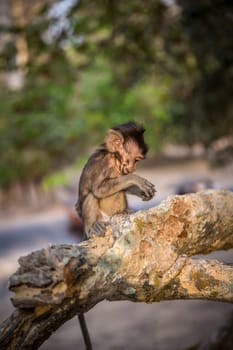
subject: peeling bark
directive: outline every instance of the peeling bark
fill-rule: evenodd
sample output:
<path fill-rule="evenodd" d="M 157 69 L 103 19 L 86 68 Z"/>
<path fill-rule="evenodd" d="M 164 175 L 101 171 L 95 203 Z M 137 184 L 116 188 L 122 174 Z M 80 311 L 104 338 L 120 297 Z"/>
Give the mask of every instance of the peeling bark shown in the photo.
<path fill-rule="evenodd" d="M 203 299 L 233 302 L 233 267 L 214 260 L 191 258 L 197 254 L 206 254 L 212 251 L 233 248 L 233 194 L 223 190 L 210 190 L 194 194 L 170 197 L 157 207 L 130 215 L 115 216 L 107 230 L 105 237 L 95 237 L 79 244 L 51 246 L 19 259 L 19 269 L 10 279 L 10 290 L 15 292 L 12 301 L 17 310 L 0 327 L 0 349 L 37 349 L 58 327 L 78 313 L 85 312 L 104 299 L 113 300 L 127 300 L 150 303 L 163 300 L 176 299 Z"/>

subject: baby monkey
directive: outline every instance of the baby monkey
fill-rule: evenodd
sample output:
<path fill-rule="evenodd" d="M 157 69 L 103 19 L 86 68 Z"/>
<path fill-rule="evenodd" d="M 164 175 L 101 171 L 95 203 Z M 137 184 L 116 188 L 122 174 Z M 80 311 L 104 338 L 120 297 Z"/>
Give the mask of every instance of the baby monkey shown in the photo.
<path fill-rule="evenodd" d="M 79 182 L 79 197 L 76 205 L 76 209 L 84 224 L 85 238 L 89 238 L 95 235 L 104 235 L 110 217 L 116 214 L 127 212 L 128 208 L 126 193 L 134 194 L 146 201 L 152 199 L 156 191 L 153 184 L 143 178 L 132 173 L 136 170 L 137 162 L 145 158 L 148 148 L 144 140 L 143 134 L 145 130 L 142 126 L 133 122 L 112 127 L 108 132 L 104 142 L 91 156 L 84 167 Z M 84 314 L 79 314 L 78 316 L 87 350 L 91 350 L 92 347 L 88 330 L 86 326 Z"/>
<path fill-rule="evenodd" d="M 84 167 L 80 178 L 79 187 L 79 197 L 75 207 L 83 222 L 86 238 L 90 238 L 94 235 L 104 235 L 110 217 L 116 214 L 127 212 L 128 208 L 126 193 L 132 194 L 141 198 L 145 201 L 152 199 L 156 191 L 153 184 L 147 180 L 133 173 L 136 169 L 137 162 L 145 158 L 148 148 L 144 140 L 143 134 L 145 130 L 142 125 L 132 122 L 120 125 L 111 128 L 106 135 L 105 142 L 92 154 Z"/>

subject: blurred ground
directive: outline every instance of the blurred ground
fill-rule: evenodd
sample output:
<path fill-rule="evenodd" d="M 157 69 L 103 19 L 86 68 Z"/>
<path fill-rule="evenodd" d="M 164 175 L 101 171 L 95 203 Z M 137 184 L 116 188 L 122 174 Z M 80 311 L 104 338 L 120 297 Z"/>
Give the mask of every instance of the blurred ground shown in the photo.
<path fill-rule="evenodd" d="M 128 349 L 182 350 L 198 342 L 223 320 L 233 308 L 231 304 L 202 301 L 169 301 L 148 305 L 142 303 L 136 304 L 128 302 L 102 302 L 87 313 L 87 320 L 90 330 L 95 350 Z M 80 237 L 69 230 L 69 225 L 65 208 L 61 206 L 39 214 L 21 217 L 16 219 L 10 218 L 2 219 L 0 225 L 0 323 L 14 310 L 9 300 L 10 294 L 7 290 L 7 281 L 9 277 L 17 268 L 17 259 L 31 251 L 45 247 L 51 243 L 77 242 Z M 140 169 L 138 173 L 154 183 L 158 191 L 156 199 L 148 203 L 143 203 L 134 197 L 129 198 L 130 207 L 137 209 L 155 205 L 167 196 L 176 192 L 179 185 L 187 181 L 209 178 L 215 188 L 233 188 L 233 164 L 225 168 L 211 169 L 203 160 L 197 160 L 170 165 Z M 74 318 L 61 327 L 48 341 L 41 346 L 40 350 L 63 350 L 67 348 L 71 350 L 84 348 L 77 319 Z M 224 261 L 233 263 L 233 250 L 225 252 L 217 252 L 208 256 L 220 259 Z"/>

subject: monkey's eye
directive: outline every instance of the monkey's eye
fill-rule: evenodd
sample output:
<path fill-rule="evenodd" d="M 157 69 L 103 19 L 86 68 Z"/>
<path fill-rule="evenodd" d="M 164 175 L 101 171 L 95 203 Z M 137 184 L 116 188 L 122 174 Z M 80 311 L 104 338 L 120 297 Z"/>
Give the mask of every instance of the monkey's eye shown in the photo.
<path fill-rule="evenodd" d="M 144 158 L 137 158 L 136 157 L 135 162 L 137 162 L 143 159 Z"/>

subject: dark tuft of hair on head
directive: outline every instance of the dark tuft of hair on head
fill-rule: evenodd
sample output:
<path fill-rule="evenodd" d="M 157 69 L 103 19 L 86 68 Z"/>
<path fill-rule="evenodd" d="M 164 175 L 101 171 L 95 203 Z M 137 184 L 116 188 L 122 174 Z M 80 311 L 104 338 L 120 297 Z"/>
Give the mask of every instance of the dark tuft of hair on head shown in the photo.
<path fill-rule="evenodd" d="M 133 139 L 138 145 L 144 155 L 145 156 L 148 151 L 148 147 L 144 140 L 143 133 L 144 135 L 145 129 L 142 125 L 135 122 L 127 122 L 129 123 L 122 124 L 111 128 L 111 129 L 119 132 L 123 135 L 124 139 L 124 140 L 126 143 L 129 139 Z"/>

